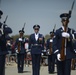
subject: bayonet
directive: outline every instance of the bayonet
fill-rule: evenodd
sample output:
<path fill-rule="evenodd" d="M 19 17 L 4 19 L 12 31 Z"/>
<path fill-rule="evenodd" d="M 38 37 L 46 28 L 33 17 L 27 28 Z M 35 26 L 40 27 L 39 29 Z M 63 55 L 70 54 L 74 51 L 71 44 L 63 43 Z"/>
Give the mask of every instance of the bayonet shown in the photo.
<path fill-rule="evenodd" d="M 22 31 L 24 31 L 25 25 L 27 23 L 24 23 L 24 25 L 22 29 Z"/>
<path fill-rule="evenodd" d="M 74 7 L 75 1 L 76 0 L 74 0 L 72 4 L 71 11 L 70 9 L 68 18 L 71 17 L 72 12 Z"/>
<path fill-rule="evenodd" d="M 8 16 L 8 14 L 5 19 L 4 24 L 6 23 Z"/>
<path fill-rule="evenodd" d="M 53 34 L 55 32 L 56 24 L 54 25 Z"/>

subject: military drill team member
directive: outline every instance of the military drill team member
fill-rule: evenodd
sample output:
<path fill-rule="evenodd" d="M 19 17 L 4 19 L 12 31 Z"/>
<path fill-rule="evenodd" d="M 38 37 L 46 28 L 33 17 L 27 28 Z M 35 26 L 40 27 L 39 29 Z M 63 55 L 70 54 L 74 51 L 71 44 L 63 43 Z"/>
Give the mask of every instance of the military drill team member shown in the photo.
<path fill-rule="evenodd" d="M 55 56 L 52 51 L 52 46 L 54 33 L 52 32 L 50 32 L 50 37 L 51 38 L 47 39 L 46 47 L 48 54 L 48 70 L 49 74 L 54 73 L 54 68 L 55 60 Z M 50 52 L 50 50 L 51 50 L 51 51 Z"/>
<path fill-rule="evenodd" d="M 43 35 L 39 33 L 40 26 L 38 25 L 34 25 L 33 28 L 35 33 L 31 34 L 29 40 L 29 49 L 31 49 L 32 63 L 32 68 L 33 74 L 31 75 L 40 75 L 40 63 L 42 50 L 44 49 L 44 39 Z"/>
<path fill-rule="evenodd" d="M 17 48 L 16 53 L 17 51 L 17 63 L 18 73 L 23 73 L 24 65 L 24 60 L 26 52 L 25 48 L 25 44 L 26 40 L 23 36 L 24 35 L 24 31 L 22 30 L 20 30 L 19 33 L 20 37 L 19 35 L 19 38 L 16 39 L 15 47 Z"/>
<path fill-rule="evenodd" d="M 70 17 L 68 13 L 64 13 L 60 15 L 61 20 L 62 24 L 62 27 L 57 30 L 56 29 L 55 35 L 53 41 L 53 48 L 54 52 L 57 56 L 57 75 L 70 75 L 71 73 L 71 59 L 74 58 L 75 58 L 74 49 L 73 51 L 72 41 L 73 37 L 76 37 L 76 32 L 75 32 L 70 28 L 68 27 L 69 19 L 71 16 Z M 64 48 L 65 52 L 64 50 L 65 55 L 65 59 L 63 61 L 61 58 L 61 50 L 63 42 L 62 44 L 62 41 L 64 37 L 65 39 L 65 43 Z M 66 32 L 64 31 L 65 29 L 66 26 Z"/>
<path fill-rule="evenodd" d="M 5 75 L 5 61 L 6 55 L 8 52 L 6 46 L 6 42 L 8 38 L 9 37 L 7 37 L 9 33 L 13 33 L 12 32 L 11 28 L 4 24 L 4 26 L 0 21 L 0 75 Z M 0 18 L 1 20 L 1 15 L 4 13 L 0 10 Z"/>
<path fill-rule="evenodd" d="M 76 58 L 74 58 L 73 60 L 72 58 L 71 65 L 71 69 L 74 70 L 75 70 L 76 66 Z M 76 39 L 74 37 L 73 42 L 73 46 L 75 53 L 76 56 Z"/>

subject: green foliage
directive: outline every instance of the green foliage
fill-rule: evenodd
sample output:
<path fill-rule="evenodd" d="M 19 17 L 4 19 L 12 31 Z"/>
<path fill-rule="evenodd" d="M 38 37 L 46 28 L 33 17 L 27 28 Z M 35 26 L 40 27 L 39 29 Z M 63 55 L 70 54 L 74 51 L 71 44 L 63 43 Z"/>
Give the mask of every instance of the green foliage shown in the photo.
<path fill-rule="evenodd" d="M 17 35 L 12 35 L 11 37 L 15 40 L 19 37 L 18 33 Z M 45 40 L 46 41 L 50 36 L 48 34 L 44 36 Z M 29 38 L 30 35 L 24 35 L 25 38 Z"/>
<path fill-rule="evenodd" d="M 19 37 L 18 33 L 17 35 L 12 35 L 11 37 L 15 40 Z M 29 35 L 24 35 L 25 38 L 29 38 Z"/>
<path fill-rule="evenodd" d="M 45 35 L 45 42 L 49 37 L 50 39 L 50 35 L 46 34 L 48 35 Z"/>

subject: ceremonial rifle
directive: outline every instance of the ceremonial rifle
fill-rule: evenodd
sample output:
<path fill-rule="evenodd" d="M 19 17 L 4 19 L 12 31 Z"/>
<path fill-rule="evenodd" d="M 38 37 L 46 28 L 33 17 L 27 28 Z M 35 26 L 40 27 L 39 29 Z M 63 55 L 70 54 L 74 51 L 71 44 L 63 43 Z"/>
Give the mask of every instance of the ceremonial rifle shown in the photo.
<path fill-rule="evenodd" d="M 21 48 L 21 42 L 18 42 L 18 52 L 20 52 Z M 22 29 L 23 33 L 24 32 L 25 24 L 27 23 L 24 23 L 24 25 Z"/>
<path fill-rule="evenodd" d="M 56 26 L 56 23 L 54 27 L 54 28 L 50 36 L 51 36 L 51 39 L 53 39 Z M 52 42 L 51 41 L 49 47 L 50 45 L 50 51 L 49 49 L 50 56 L 52 53 Z"/>
<path fill-rule="evenodd" d="M 66 38 L 62 37 L 62 41 L 61 48 L 60 57 L 61 61 L 64 61 L 65 60 L 66 52 Z M 74 0 L 72 4 L 71 10 L 70 10 L 68 14 L 69 14 L 67 18 L 69 21 L 69 19 L 71 16 L 72 12 L 75 2 L 75 0 Z M 64 32 L 67 32 L 67 26 L 68 25 L 64 26 Z"/>
<path fill-rule="evenodd" d="M 6 23 L 8 16 L 9 15 L 7 15 L 3 23 L 2 24 L 2 34 L 4 34 L 3 29 L 3 27 Z"/>
<path fill-rule="evenodd" d="M 27 23 L 24 23 L 24 25 L 22 29 L 22 31 L 24 31 L 25 25 Z"/>

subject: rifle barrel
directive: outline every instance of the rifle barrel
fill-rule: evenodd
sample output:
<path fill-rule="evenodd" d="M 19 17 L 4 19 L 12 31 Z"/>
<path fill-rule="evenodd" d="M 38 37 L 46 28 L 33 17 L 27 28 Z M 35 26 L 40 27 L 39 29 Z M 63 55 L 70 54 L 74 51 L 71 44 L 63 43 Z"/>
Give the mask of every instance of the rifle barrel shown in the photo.
<path fill-rule="evenodd" d="M 53 32 L 55 31 L 56 25 L 55 23 L 54 27 Z"/>
<path fill-rule="evenodd" d="M 24 23 L 24 25 L 22 29 L 22 31 L 24 31 L 25 25 L 27 23 Z"/>
<path fill-rule="evenodd" d="M 72 5 L 71 10 L 72 12 L 75 2 L 75 0 L 74 0 Z"/>
<path fill-rule="evenodd" d="M 5 19 L 4 24 L 6 23 L 8 16 L 8 14 Z"/>

